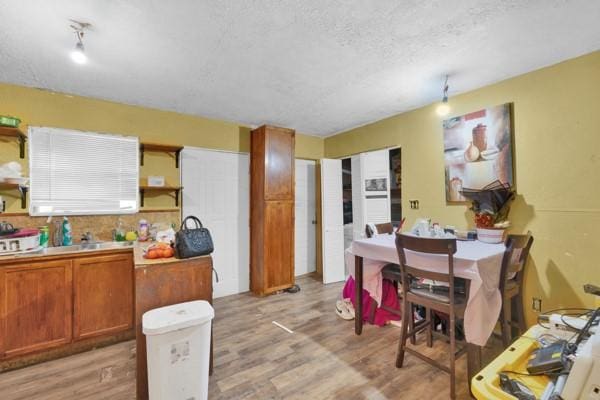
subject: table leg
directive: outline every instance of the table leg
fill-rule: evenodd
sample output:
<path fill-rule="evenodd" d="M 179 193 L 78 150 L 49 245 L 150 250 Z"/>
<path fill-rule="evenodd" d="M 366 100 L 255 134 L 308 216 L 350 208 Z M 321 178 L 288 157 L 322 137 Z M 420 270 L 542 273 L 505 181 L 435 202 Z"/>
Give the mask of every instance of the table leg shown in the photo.
<path fill-rule="evenodd" d="M 474 376 L 482 369 L 481 362 L 482 364 L 481 357 L 481 346 L 475 345 L 476 344 L 467 343 L 467 371 L 469 388 L 471 388 L 471 381 Z"/>
<path fill-rule="evenodd" d="M 362 332 L 363 314 L 363 301 L 362 297 L 363 291 L 363 257 L 359 256 L 355 256 L 355 297 L 356 301 L 355 310 L 355 334 L 359 336 Z"/>

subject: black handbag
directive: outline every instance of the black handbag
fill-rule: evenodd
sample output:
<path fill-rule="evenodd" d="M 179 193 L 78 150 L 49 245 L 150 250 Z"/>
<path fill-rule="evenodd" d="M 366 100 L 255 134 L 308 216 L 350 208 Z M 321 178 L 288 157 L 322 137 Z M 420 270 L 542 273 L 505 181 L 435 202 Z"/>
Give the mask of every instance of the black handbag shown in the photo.
<path fill-rule="evenodd" d="M 214 250 L 213 242 L 209 230 L 203 227 L 201 222 L 196 216 L 187 216 L 182 222 L 180 230 L 175 235 L 175 257 L 181 259 L 211 254 Z M 188 228 L 187 223 L 188 220 L 193 221 L 195 225 L 194 228 Z"/>

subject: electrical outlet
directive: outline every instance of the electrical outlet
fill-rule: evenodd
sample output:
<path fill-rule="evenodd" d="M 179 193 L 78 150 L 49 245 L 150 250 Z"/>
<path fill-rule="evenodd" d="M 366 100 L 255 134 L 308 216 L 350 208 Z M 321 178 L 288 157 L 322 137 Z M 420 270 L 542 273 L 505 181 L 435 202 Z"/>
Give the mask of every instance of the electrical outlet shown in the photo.
<path fill-rule="evenodd" d="M 590 389 L 590 391 L 588 394 L 587 399 L 593 400 L 600 399 L 600 386 L 594 384 Z"/>
<path fill-rule="evenodd" d="M 419 200 L 409 200 L 409 204 L 411 209 L 419 210 Z"/>
<path fill-rule="evenodd" d="M 536 297 L 532 298 L 532 308 L 535 312 L 540 313 L 541 313 L 542 307 L 542 300 L 539 298 L 534 298 Z"/>

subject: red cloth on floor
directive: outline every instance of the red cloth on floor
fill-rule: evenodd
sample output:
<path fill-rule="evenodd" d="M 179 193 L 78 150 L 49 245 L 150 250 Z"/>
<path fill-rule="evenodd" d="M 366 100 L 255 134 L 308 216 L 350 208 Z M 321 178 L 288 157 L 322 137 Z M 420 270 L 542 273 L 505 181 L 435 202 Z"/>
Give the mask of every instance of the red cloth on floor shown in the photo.
<path fill-rule="evenodd" d="M 400 306 L 394 285 L 388 280 L 384 278 L 382 285 L 382 301 L 385 306 L 395 309 L 400 310 Z M 401 320 L 400 316 L 385 310 L 379 307 L 376 308 L 373 324 L 380 326 L 384 326 L 388 320 Z M 363 321 L 370 322 L 371 315 L 370 314 L 371 306 L 374 301 L 367 290 L 363 289 L 362 297 L 363 303 Z M 349 276 L 343 289 L 343 299 L 350 298 L 356 310 L 355 289 L 355 282 L 352 276 Z"/>

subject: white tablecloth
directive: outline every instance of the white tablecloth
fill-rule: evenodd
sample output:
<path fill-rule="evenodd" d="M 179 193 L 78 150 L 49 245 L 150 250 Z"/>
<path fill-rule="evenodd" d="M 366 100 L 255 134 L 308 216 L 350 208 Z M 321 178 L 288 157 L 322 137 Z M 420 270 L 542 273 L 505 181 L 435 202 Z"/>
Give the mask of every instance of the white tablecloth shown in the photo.
<path fill-rule="evenodd" d="M 457 241 L 457 251 L 454 256 L 454 266 L 455 276 L 471 280 L 470 293 L 465 312 L 464 328 L 467 342 L 483 346 L 491 335 L 498 318 L 501 309 L 502 301 L 499 289 L 499 279 L 502 259 L 505 248 L 504 244 L 489 244 L 477 241 Z M 350 274 L 354 277 L 354 256 L 363 256 L 363 288 L 367 290 L 376 301 L 381 302 L 381 268 L 388 263 L 400 263 L 395 245 L 395 235 L 381 235 L 368 239 L 354 240 L 351 247 L 346 250 L 346 261 Z M 447 270 L 447 256 L 441 255 L 426 254 L 407 251 L 407 262 L 413 266 L 432 271 Z"/>

